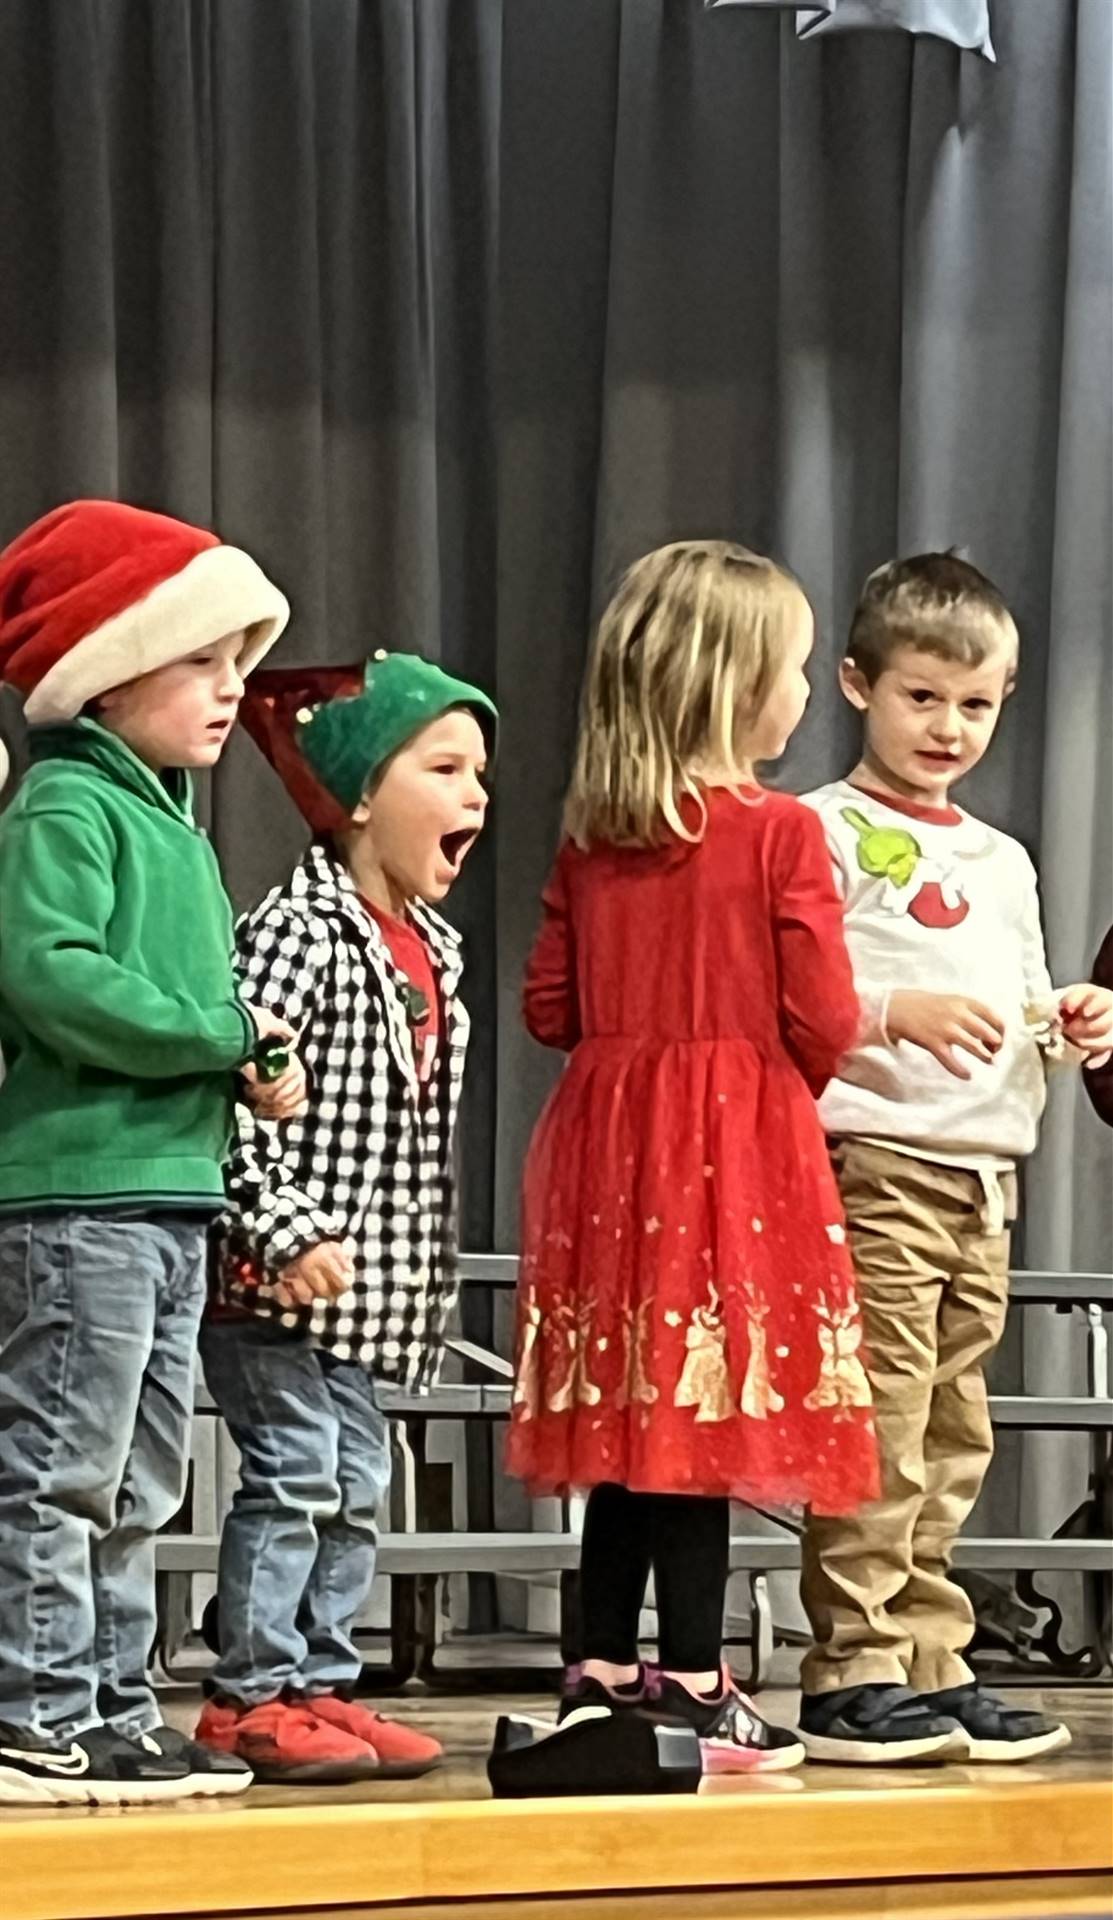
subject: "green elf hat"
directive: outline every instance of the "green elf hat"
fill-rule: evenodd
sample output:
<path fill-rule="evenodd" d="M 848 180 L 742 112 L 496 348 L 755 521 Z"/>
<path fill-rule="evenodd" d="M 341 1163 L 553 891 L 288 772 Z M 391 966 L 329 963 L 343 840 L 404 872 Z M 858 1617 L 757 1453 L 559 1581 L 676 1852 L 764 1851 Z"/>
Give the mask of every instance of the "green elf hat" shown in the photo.
<path fill-rule="evenodd" d="M 337 697 L 318 706 L 298 728 L 297 745 L 321 785 L 350 813 L 386 762 L 421 730 L 449 710 L 462 707 L 474 713 L 492 756 L 497 743 L 498 709 L 486 694 L 416 654 L 378 652 L 365 665 L 362 688 L 352 697 Z"/>

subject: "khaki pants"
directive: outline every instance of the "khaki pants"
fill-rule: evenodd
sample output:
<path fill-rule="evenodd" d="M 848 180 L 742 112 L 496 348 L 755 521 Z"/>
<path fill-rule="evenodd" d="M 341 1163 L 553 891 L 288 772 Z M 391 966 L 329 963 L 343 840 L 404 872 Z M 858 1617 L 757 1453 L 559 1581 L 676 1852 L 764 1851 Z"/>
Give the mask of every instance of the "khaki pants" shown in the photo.
<path fill-rule="evenodd" d="M 1008 1300 L 1009 1221 L 1015 1216 L 1016 1181 L 923 1160 L 860 1142 L 841 1142 L 833 1149 L 858 1281 L 881 1458 L 882 1496 L 851 1517 L 810 1517 L 804 1539 L 802 1596 L 816 1642 L 805 1659 L 801 1683 L 809 1694 L 864 1684 L 908 1684 L 925 1693 L 963 1684 L 973 1677 L 962 1656 L 975 1621 L 966 1594 L 947 1577 L 953 1544 L 977 1497 L 994 1448 L 981 1362 L 1000 1339 Z"/>

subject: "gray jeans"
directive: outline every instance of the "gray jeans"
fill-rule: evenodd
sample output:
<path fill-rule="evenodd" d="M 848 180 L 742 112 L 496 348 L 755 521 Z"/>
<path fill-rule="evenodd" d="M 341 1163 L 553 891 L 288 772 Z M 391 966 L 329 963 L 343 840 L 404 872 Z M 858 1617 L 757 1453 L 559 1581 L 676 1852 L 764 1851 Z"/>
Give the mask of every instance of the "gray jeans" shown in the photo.
<path fill-rule="evenodd" d="M 155 1634 L 154 1535 L 181 1507 L 194 1388 L 197 1329 L 205 1294 L 205 1222 L 199 1215 L 59 1212 L 0 1218 L 0 1722 L 43 1738 L 62 1741 L 94 1724 L 109 1723 L 128 1736 L 150 1729 L 161 1720 L 145 1672 Z"/>
<path fill-rule="evenodd" d="M 241 1453 L 240 1482 L 222 1533 L 219 1566 L 219 1620 L 221 1655 L 211 1681 L 218 1694 L 250 1707 L 286 1694 L 317 1695 L 354 1686 L 362 1665 L 351 1632 L 373 1581 L 377 1538 L 376 1515 L 391 1480 L 389 1434 L 370 1375 L 359 1363 L 340 1361 L 271 1320 L 206 1320 L 200 1338 L 206 1381 Z"/>

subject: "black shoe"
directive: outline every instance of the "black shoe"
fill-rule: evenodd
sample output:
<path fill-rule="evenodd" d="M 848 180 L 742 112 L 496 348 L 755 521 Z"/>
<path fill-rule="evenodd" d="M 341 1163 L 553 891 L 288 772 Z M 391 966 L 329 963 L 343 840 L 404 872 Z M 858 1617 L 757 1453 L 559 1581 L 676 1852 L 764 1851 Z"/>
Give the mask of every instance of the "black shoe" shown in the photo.
<path fill-rule="evenodd" d="M 921 1695 L 920 1699 L 930 1711 L 944 1715 L 957 1722 L 967 1737 L 967 1758 L 973 1762 L 1020 1762 L 1065 1748 L 1071 1741 L 1071 1734 L 1066 1726 L 1030 1709 L 1011 1707 L 971 1682 L 959 1687 Z"/>
<path fill-rule="evenodd" d="M 252 1785 L 254 1777 L 251 1767 L 237 1755 L 218 1751 L 201 1744 L 175 1729 L 161 1724 L 140 1737 L 137 1743 L 147 1751 L 155 1750 L 167 1760 L 183 1764 L 188 1772 L 181 1791 L 191 1796 L 210 1797 L 233 1795 L 242 1792 Z"/>
<path fill-rule="evenodd" d="M 571 1715 L 558 1727 L 516 1716 L 500 1716 L 486 1769 L 495 1797 L 558 1797 L 575 1795 L 695 1793 L 701 1777 L 700 1743 L 692 1729 L 678 1725 L 657 1725 L 640 1712 L 614 1713 L 605 1708 L 588 1706 Z"/>
<path fill-rule="evenodd" d="M 806 1753 L 796 1733 L 764 1721 L 748 1698 L 738 1690 L 728 1670 L 724 1669 L 722 1690 L 715 1698 L 694 1695 L 678 1681 L 661 1676 L 658 1698 L 646 1710 L 665 1724 L 680 1720 L 693 1728 L 699 1738 L 705 1774 L 746 1774 L 787 1770 L 802 1764 Z"/>
<path fill-rule="evenodd" d="M 206 1603 L 202 1613 L 200 1629 L 201 1638 L 209 1651 L 219 1656 L 221 1649 L 219 1626 L 219 1596 L 214 1593 Z"/>
<path fill-rule="evenodd" d="M 955 1717 L 906 1686 L 873 1684 L 802 1696 L 799 1726 L 800 1737 L 810 1760 L 836 1764 L 887 1765 L 966 1757 L 969 1745 Z"/>
<path fill-rule="evenodd" d="M 584 1707 L 596 1707 L 617 1712 L 636 1709 L 645 1705 L 650 1689 L 650 1670 L 640 1665 L 637 1679 L 633 1682 L 611 1688 L 595 1677 L 584 1673 L 581 1666 L 572 1666 L 565 1670 L 558 1713 L 558 1724 L 562 1723 L 568 1716 Z"/>
<path fill-rule="evenodd" d="M 0 1724 L 0 1803 L 27 1805 L 130 1805 L 178 1799 L 195 1790 L 188 1785 L 190 1769 L 183 1760 L 162 1754 L 154 1740 L 147 1745 L 127 1739 L 105 1726 L 89 1729 L 68 1742 L 48 1743 L 4 1724 Z"/>

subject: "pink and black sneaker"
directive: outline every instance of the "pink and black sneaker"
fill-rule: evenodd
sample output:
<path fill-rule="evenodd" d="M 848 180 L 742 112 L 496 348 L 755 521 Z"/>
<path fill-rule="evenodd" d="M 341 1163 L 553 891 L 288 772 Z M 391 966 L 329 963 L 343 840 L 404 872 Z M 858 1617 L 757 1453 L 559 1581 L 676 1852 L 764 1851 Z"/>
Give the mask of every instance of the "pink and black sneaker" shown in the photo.
<path fill-rule="evenodd" d="M 643 1665 L 639 1667 L 638 1677 L 634 1682 L 612 1687 L 593 1676 L 585 1674 L 580 1664 L 565 1668 L 557 1719 L 560 1725 L 572 1714 L 586 1707 L 603 1708 L 613 1711 L 643 1708 L 656 1698 L 656 1671 Z"/>
<path fill-rule="evenodd" d="M 728 1668 L 723 1667 L 721 1691 L 713 1696 L 693 1694 L 678 1681 L 660 1675 L 655 1700 L 647 1704 L 655 1719 L 681 1721 L 692 1727 L 699 1737 L 704 1774 L 749 1774 L 789 1770 L 803 1764 L 806 1749 L 793 1732 L 766 1722 L 758 1713 L 751 1700 L 739 1690 Z"/>

